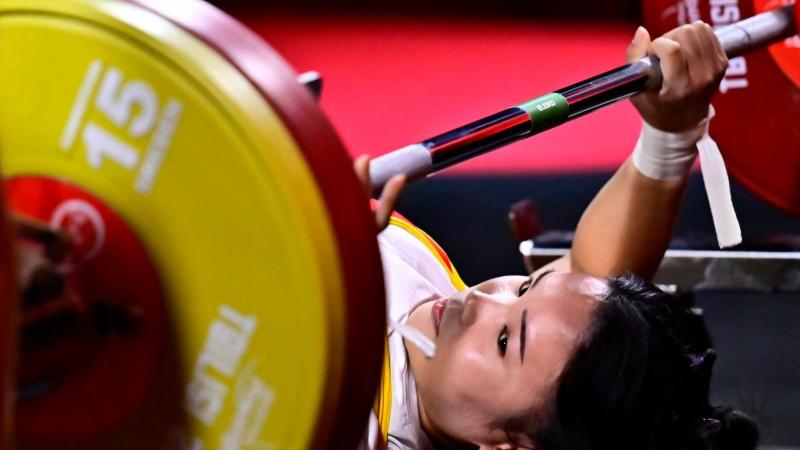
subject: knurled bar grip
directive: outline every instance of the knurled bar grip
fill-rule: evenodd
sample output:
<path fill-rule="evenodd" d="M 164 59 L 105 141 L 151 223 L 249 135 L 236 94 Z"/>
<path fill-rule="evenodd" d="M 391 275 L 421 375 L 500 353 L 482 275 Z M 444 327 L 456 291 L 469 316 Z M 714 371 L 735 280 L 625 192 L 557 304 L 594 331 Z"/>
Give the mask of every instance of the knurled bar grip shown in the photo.
<path fill-rule="evenodd" d="M 719 39 L 728 56 L 733 57 L 738 56 L 755 49 L 761 48 L 770 43 L 792 36 L 798 32 L 798 26 L 795 22 L 794 5 L 789 5 L 781 8 L 760 14 L 754 16 L 732 24 L 726 27 L 718 29 L 715 33 Z"/>

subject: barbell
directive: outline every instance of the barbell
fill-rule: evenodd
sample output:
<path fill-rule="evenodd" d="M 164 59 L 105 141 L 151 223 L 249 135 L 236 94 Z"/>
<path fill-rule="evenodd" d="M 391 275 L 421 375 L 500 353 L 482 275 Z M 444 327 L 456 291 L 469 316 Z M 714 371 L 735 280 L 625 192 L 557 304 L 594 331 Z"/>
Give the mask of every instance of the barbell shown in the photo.
<path fill-rule="evenodd" d="M 282 59 L 261 39 L 224 13 L 201 1 L 5 0 L 0 7 L 0 143 L 6 204 L 13 220 L 0 222 L 2 277 L 0 311 L 0 428 L 2 449 L 60 449 L 353 448 L 360 437 L 377 388 L 385 329 L 383 280 L 371 213 L 346 151 L 311 94 Z M 775 158 L 800 158 L 797 131 Z M 498 126 L 480 136 L 508 144 L 508 129 Z M 800 101 L 796 87 L 786 115 L 793 122 Z M 795 55 L 774 58 L 791 74 Z M 538 112 L 564 110 L 533 102 L 529 106 Z M 786 22 L 772 39 L 794 33 Z M 796 211 L 800 202 L 789 196 L 784 209 Z M 466 142 L 475 137 L 469 133 L 449 136 Z M 390 163 L 383 172 L 396 173 L 404 168 Z M 651 79 L 638 75 L 637 87 Z M 548 126 L 562 120 L 550 115 Z M 792 14 L 792 6 L 777 14 Z"/>
<path fill-rule="evenodd" d="M 658 57 L 647 56 L 632 64 L 628 64 L 498 112 L 465 125 L 381 156 L 373 161 L 370 170 L 373 191 L 379 192 L 392 175 L 403 175 L 412 180 L 430 175 L 458 163 L 518 140 L 528 138 L 603 107 L 648 89 L 658 89 L 662 83 Z M 716 29 L 716 34 L 726 53 L 733 61 L 731 69 L 737 70 L 744 53 L 774 42 L 796 38 L 795 9 L 792 4 Z M 721 91 L 726 92 L 737 84 L 726 77 L 722 80 Z M 800 145 L 800 138 L 786 145 L 796 153 Z M 789 204 L 800 205 L 800 196 L 797 201 Z M 786 69 L 787 75 L 792 76 L 791 69 Z M 797 109 L 797 101 L 789 104 Z M 666 29 L 676 28 L 676 24 Z"/>

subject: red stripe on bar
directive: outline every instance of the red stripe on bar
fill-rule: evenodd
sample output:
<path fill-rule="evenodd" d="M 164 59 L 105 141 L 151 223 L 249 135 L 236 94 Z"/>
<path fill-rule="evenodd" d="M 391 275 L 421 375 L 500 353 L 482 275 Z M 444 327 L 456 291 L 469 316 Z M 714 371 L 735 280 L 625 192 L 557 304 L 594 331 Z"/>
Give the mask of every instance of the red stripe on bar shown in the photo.
<path fill-rule="evenodd" d="M 485 138 L 520 125 L 531 122 L 530 118 L 524 111 L 520 110 L 520 114 L 497 123 L 486 127 L 456 139 L 452 140 L 430 150 L 433 155 L 437 155 L 446 154 Z"/>

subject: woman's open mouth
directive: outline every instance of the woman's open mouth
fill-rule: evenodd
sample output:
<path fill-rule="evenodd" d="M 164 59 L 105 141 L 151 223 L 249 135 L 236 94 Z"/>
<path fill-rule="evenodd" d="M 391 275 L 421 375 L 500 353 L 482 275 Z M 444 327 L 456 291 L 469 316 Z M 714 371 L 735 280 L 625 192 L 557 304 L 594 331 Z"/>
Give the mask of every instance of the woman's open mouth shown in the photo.
<path fill-rule="evenodd" d="M 439 334 L 441 324 L 445 309 L 446 309 L 449 299 L 440 299 L 435 301 L 431 310 L 431 313 L 436 335 L 438 336 Z"/>

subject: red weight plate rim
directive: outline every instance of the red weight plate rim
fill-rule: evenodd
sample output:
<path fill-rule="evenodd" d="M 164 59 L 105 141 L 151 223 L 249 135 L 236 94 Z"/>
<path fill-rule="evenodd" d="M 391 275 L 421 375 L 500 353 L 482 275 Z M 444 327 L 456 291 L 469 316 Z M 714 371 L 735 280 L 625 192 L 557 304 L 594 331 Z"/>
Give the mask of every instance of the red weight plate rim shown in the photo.
<path fill-rule="evenodd" d="M 16 289 L 16 261 L 12 250 L 10 228 L 7 218 L 5 200 L 2 183 L 0 183 L 0 211 L 4 212 L 0 216 L 0 449 L 11 449 L 11 436 L 13 421 L 13 393 L 15 389 L 14 378 L 17 352 L 16 337 L 16 317 L 17 303 L 19 298 Z"/>
<path fill-rule="evenodd" d="M 750 192 L 755 194 L 768 203 L 781 210 L 794 215 L 800 217 L 800 204 L 794 203 L 771 191 L 763 188 L 759 185 L 758 180 L 753 180 L 746 171 L 737 166 L 730 164 L 728 170 L 733 178 Z"/>
<path fill-rule="evenodd" d="M 800 217 L 800 195 L 797 190 L 800 186 L 800 173 L 795 166 L 784 164 L 779 174 L 761 166 L 757 160 L 767 152 L 773 159 L 787 152 L 794 157 L 800 149 L 792 148 L 785 144 L 785 151 L 776 156 L 774 148 L 745 149 L 740 145 L 735 149 L 732 140 L 720 130 L 731 131 L 733 118 L 729 115 L 727 119 L 720 117 L 711 123 L 712 136 L 716 136 L 725 157 L 727 169 L 731 177 L 748 191 L 763 201 L 785 213 Z M 772 103 L 784 106 L 791 102 L 792 108 L 797 108 L 796 94 L 798 89 L 773 56 L 766 48 L 748 54 L 748 67 L 752 64 L 752 58 L 758 59 L 760 71 L 755 71 L 752 66 L 748 68 L 747 77 L 752 86 L 758 79 L 771 89 L 765 94 L 760 94 L 760 100 L 767 99 Z M 671 0 L 654 0 L 641 2 L 645 19 L 649 21 L 648 25 L 654 34 L 658 34 L 680 24 L 677 18 L 669 17 L 669 14 L 677 14 L 683 3 L 675 3 Z M 750 1 L 737 3 L 743 19 L 755 13 L 754 2 Z M 702 1 L 698 5 L 702 19 L 709 20 L 709 1 Z M 765 128 L 762 116 L 759 120 L 748 122 L 752 126 Z M 727 109 L 717 104 L 721 113 L 725 113 Z M 789 135 L 796 143 L 797 133 Z M 782 114 L 791 115 L 790 111 Z M 723 102 L 718 98 L 715 102 Z M 748 120 L 744 118 L 735 120 Z"/>
<path fill-rule="evenodd" d="M 282 57 L 256 34 L 216 7 L 198 0 L 129 0 L 164 17 L 190 32 L 218 51 L 253 83 L 275 110 L 298 144 L 318 183 L 333 227 L 343 271 L 347 305 L 346 348 L 338 411 L 325 414 L 331 421 L 319 422 L 317 438 L 329 437 L 324 442 L 343 448 L 355 448 L 366 426 L 366 419 L 377 391 L 385 336 L 385 308 L 382 266 L 375 238 L 376 228 L 363 188 L 352 170 L 352 162 L 339 138 L 308 90 L 297 82 L 296 75 Z"/>
<path fill-rule="evenodd" d="M 756 194 L 769 203 L 778 208 L 800 217 L 800 203 L 791 201 L 783 195 L 779 195 L 769 189 L 765 189 L 758 183 L 758 179 L 754 179 L 745 171 L 743 166 L 737 165 L 733 165 L 730 169 L 731 175 L 748 190 Z M 788 86 L 796 89 L 800 89 L 797 85 L 795 76 L 791 76 L 781 64 L 773 50 L 774 46 L 781 46 L 785 45 L 783 41 L 772 45 L 769 49 L 770 61 L 775 71 L 782 73 L 789 81 Z M 778 1 L 762 3 L 754 0 L 753 4 L 754 14 L 760 13 L 780 6 L 785 3 Z M 795 1 L 794 3 L 795 31 L 800 30 L 800 9 Z M 800 179 L 795 183 L 798 190 L 800 188 Z"/>

